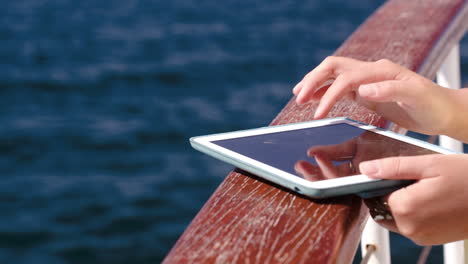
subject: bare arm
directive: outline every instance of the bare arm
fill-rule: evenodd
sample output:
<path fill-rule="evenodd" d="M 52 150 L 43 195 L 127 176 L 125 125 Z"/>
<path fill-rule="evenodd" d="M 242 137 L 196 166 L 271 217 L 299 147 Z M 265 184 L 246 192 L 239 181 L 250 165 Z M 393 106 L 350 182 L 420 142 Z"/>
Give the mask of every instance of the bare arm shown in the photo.
<path fill-rule="evenodd" d="M 447 117 L 449 121 L 445 133 L 440 133 L 446 135 L 447 135 L 460 140 L 468 144 L 468 87 L 460 90 L 450 90 L 450 94 L 451 100 L 455 106 L 451 107 L 455 110 L 451 117 Z"/>

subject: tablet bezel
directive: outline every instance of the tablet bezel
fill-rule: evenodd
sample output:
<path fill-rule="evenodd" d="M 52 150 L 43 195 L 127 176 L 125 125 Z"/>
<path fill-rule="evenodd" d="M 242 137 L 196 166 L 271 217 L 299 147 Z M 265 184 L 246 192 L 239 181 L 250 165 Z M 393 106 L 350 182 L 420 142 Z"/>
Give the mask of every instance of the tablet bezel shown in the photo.
<path fill-rule="evenodd" d="M 456 152 L 416 139 L 379 128 L 343 117 L 334 118 L 272 126 L 215 134 L 190 138 L 191 145 L 197 150 L 247 171 L 299 193 L 315 198 L 322 198 L 353 193 L 372 192 L 377 190 L 402 186 L 405 181 L 393 180 L 385 180 L 371 179 L 364 175 L 356 175 L 313 182 L 302 178 L 233 151 L 212 143 L 214 141 L 237 138 L 302 129 L 323 126 L 339 124 L 348 124 L 353 126 L 427 149 L 443 154 L 456 154 Z"/>

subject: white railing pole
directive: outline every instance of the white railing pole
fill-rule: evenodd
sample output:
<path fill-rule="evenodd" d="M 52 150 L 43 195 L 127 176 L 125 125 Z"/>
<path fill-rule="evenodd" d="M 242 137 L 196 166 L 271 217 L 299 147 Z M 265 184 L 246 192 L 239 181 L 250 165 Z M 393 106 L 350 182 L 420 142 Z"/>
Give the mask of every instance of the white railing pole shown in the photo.
<path fill-rule="evenodd" d="M 437 83 L 442 86 L 453 89 L 461 89 L 460 68 L 460 61 L 459 44 L 456 44 L 452 49 L 439 70 L 437 74 Z M 450 243 L 444 245 L 444 264 L 465 264 L 465 258 L 464 241 L 459 241 Z M 445 136 L 439 136 L 439 145 L 446 148 L 451 149 L 458 152 L 463 152 L 463 143 L 449 137 Z"/>
<path fill-rule="evenodd" d="M 390 252 L 389 231 L 386 229 L 380 226 L 371 218 L 369 218 L 362 234 L 361 241 L 361 251 L 363 258 L 366 254 L 369 246 L 375 246 L 376 250 L 372 254 L 369 259 L 367 263 L 370 264 L 390 264 L 391 262 Z"/>

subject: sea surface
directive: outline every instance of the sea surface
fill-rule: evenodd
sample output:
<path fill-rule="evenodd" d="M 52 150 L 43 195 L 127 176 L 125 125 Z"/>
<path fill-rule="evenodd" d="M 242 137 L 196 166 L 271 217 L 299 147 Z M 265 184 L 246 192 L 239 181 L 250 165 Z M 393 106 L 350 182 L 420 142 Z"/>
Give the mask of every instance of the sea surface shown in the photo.
<path fill-rule="evenodd" d="M 291 98 L 291 88 L 299 79 L 339 46 L 383 1 L 255 0 L 246 1 L 184 0 L 161 1 L 109 0 L 32 0 L 10 1 L 2 1 L 0 16 L 0 263 L 61 263 L 159 263 L 204 203 L 230 170 L 230 166 L 192 150 L 187 139 L 192 136 L 267 125 Z M 400 236 L 392 236 L 392 256 L 395 263 L 415 263 L 421 248 Z M 464 84 L 468 81 L 468 42 L 465 38 L 462 44 L 462 57 Z M 439 246 L 431 254 L 429 263 L 441 263 L 441 251 Z"/>

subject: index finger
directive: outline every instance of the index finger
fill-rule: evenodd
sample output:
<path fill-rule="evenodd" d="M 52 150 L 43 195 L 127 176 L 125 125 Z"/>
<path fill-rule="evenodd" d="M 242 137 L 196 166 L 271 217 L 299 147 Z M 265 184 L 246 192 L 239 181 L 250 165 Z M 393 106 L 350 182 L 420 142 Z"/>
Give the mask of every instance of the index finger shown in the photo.
<path fill-rule="evenodd" d="M 394 80 L 399 75 L 401 68 L 392 63 L 384 60 L 376 62 L 364 64 L 355 68 L 339 74 L 334 82 L 325 93 L 321 99 L 314 116 L 315 119 L 319 119 L 325 117 L 334 105 L 346 94 L 358 89 L 360 85 L 383 81 L 386 80 Z"/>
<path fill-rule="evenodd" d="M 347 141 L 343 143 L 330 145 L 324 145 L 314 146 L 308 149 L 307 155 L 312 156 L 316 153 L 324 153 L 333 160 L 338 161 L 346 160 L 350 160 L 354 157 L 356 150 L 356 138 Z"/>
<path fill-rule="evenodd" d="M 308 101 L 313 97 L 314 93 L 322 87 L 326 86 L 326 82 L 334 79 L 342 72 L 366 63 L 368 63 L 356 60 L 350 58 L 329 56 L 321 63 L 303 78 L 303 80 L 295 87 L 293 91 L 296 96 L 296 101 L 299 105 Z"/>

